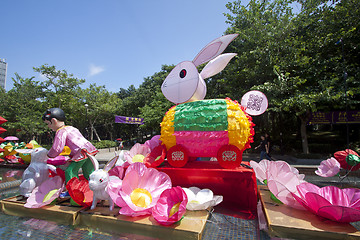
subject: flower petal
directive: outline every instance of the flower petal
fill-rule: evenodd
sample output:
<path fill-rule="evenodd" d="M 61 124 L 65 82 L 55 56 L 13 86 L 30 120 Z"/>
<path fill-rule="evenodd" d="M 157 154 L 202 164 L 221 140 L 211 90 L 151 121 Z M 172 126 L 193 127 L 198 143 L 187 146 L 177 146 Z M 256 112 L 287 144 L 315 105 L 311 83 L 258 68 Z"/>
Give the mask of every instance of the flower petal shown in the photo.
<path fill-rule="evenodd" d="M 140 216 L 148 215 L 151 214 L 151 209 L 147 209 L 142 211 L 135 211 L 128 206 L 125 206 L 123 207 L 119 210 L 119 214 L 133 217 Z"/>
<path fill-rule="evenodd" d="M 339 222 L 354 222 L 359 221 L 360 217 L 360 210 L 352 208 L 341 206 L 325 206 L 318 209 L 318 215 L 331 220 Z"/>
<path fill-rule="evenodd" d="M 255 173 L 256 177 L 259 181 L 263 183 L 266 178 L 266 166 L 264 167 L 265 164 L 259 165 L 261 164 L 251 160 L 250 163 L 250 165 L 253 169 Z M 265 163 L 262 161 L 269 161 L 267 160 L 261 160 L 260 162 Z"/>
<path fill-rule="evenodd" d="M 201 203 L 204 203 L 212 200 L 213 198 L 213 192 L 209 189 L 204 189 L 200 190 L 196 195 L 196 199 Z"/>

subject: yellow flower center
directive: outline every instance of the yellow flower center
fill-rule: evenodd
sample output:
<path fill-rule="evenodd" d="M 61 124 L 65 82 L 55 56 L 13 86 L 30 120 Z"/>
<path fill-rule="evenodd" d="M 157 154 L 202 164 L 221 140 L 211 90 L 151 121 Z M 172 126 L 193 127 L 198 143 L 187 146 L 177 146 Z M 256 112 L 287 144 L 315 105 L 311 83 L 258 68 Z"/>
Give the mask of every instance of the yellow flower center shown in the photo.
<path fill-rule="evenodd" d="M 48 201 L 58 190 L 59 189 L 54 189 L 52 190 L 45 195 L 43 201 L 44 202 Z"/>
<path fill-rule="evenodd" d="M 194 203 L 199 204 L 200 202 L 196 200 L 193 200 L 188 203 Z"/>
<path fill-rule="evenodd" d="M 144 155 L 138 154 L 134 156 L 133 155 L 132 161 L 135 162 L 139 162 L 143 163 L 143 161 L 145 157 Z"/>
<path fill-rule="evenodd" d="M 145 208 L 149 206 L 150 205 L 152 201 L 152 197 L 150 193 L 150 192 L 145 189 L 139 188 L 138 188 L 134 190 L 133 191 L 130 196 L 132 203 L 139 207 Z"/>
<path fill-rule="evenodd" d="M 169 214 L 169 218 L 173 216 L 173 215 L 179 211 L 179 207 L 181 203 L 182 202 L 179 202 L 175 204 L 170 210 Z"/>

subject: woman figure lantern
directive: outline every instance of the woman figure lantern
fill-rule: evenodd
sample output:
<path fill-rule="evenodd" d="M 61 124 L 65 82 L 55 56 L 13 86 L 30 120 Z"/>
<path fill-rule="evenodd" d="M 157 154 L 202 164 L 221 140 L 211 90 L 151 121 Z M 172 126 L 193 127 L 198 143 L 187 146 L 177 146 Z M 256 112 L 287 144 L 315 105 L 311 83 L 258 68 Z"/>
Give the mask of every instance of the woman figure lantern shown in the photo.
<path fill-rule="evenodd" d="M 237 54 L 233 53 L 221 54 L 232 40 L 236 38 L 238 34 L 229 34 L 216 39 L 203 48 L 193 61 L 185 61 L 180 63 L 171 71 L 162 84 L 161 89 L 165 97 L 170 101 L 177 104 L 168 110 L 161 124 L 161 135 L 160 139 L 167 149 L 167 157 L 168 161 L 172 166 L 179 167 L 183 167 L 187 162 L 189 158 L 206 157 L 216 157 L 220 165 L 225 168 L 235 168 L 239 166 L 242 160 L 242 154 L 245 149 L 250 148 L 250 144 L 253 140 L 254 133 L 252 119 L 246 112 L 246 108 L 242 106 L 236 101 L 229 99 L 214 99 L 204 100 L 206 93 L 206 85 L 204 79 L 212 76 L 223 70 L 229 62 Z M 200 73 L 198 73 L 197 66 L 210 61 L 203 69 Z"/>

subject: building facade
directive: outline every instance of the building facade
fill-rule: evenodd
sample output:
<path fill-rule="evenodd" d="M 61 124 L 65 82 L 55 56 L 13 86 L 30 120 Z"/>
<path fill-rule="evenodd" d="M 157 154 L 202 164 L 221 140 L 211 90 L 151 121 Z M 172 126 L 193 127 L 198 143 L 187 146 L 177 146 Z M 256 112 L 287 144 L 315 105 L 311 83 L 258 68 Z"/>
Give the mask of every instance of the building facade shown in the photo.
<path fill-rule="evenodd" d="M 7 68 L 7 64 L 5 60 L 0 58 L 0 87 L 4 88 L 5 90 L 6 82 Z"/>

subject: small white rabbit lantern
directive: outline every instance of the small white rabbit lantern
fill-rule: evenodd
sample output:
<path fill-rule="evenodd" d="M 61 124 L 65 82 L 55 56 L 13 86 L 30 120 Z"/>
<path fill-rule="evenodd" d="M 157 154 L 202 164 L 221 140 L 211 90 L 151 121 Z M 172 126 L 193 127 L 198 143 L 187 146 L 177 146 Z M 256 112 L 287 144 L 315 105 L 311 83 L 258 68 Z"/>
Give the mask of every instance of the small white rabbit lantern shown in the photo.
<path fill-rule="evenodd" d="M 109 208 L 111 212 L 114 208 L 114 203 L 108 193 L 108 185 L 110 180 L 108 171 L 114 166 L 117 161 L 119 157 L 117 153 L 116 153 L 115 157 L 110 160 L 105 166 L 104 169 L 99 169 L 99 164 L 95 157 L 90 155 L 86 153 L 92 162 L 94 166 L 94 172 L 90 174 L 89 179 L 89 187 L 93 192 L 93 200 L 92 204 L 91 209 L 94 209 L 99 201 L 102 200 L 108 200 L 109 202 L 110 207 Z"/>
<path fill-rule="evenodd" d="M 233 57 L 237 55 L 236 53 L 231 53 L 221 54 L 232 40 L 236 38 L 239 34 L 230 34 L 217 38 L 204 47 L 192 61 L 184 61 L 180 63 L 171 71 L 162 84 L 161 89 L 165 97 L 170 101 L 176 104 L 182 103 L 190 101 L 203 100 L 206 94 L 206 85 L 204 79 L 211 77 L 222 71 Z M 209 61 L 210 61 L 199 74 L 197 68 L 200 65 Z"/>

